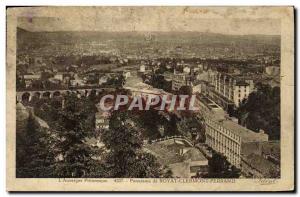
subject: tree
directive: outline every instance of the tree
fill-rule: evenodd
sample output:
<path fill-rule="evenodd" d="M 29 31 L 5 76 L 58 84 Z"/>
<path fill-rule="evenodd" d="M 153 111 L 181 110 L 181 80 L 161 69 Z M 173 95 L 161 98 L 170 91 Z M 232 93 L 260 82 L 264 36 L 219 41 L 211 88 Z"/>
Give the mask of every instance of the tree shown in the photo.
<path fill-rule="evenodd" d="M 150 83 L 153 87 L 165 90 L 166 91 L 172 90 L 171 89 L 171 83 L 170 83 L 165 80 L 163 75 L 157 74 L 153 74 L 150 79 Z"/>
<path fill-rule="evenodd" d="M 144 178 L 151 178 L 158 177 L 162 176 L 163 172 L 163 168 L 159 164 L 154 156 L 148 153 L 144 153 L 142 150 L 142 146 L 143 142 L 141 134 L 133 121 L 131 120 L 127 111 L 121 112 L 116 111 L 112 115 L 110 121 L 110 130 L 102 133 L 101 138 L 104 143 L 105 147 L 109 150 L 107 157 L 107 170 L 109 173 L 109 177 Z"/>
<path fill-rule="evenodd" d="M 160 74 L 164 74 L 165 71 L 166 73 L 167 69 L 167 68 L 165 64 L 164 64 L 160 66 L 155 72 L 156 75 Z"/>
<path fill-rule="evenodd" d="M 55 126 L 56 134 L 58 138 L 55 148 L 55 152 L 58 159 L 55 165 L 54 173 L 56 177 L 84 177 L 89 171 L 92 158 L 92 150 L 90 146 L 84 141 L 94 130 L 94 120 L 89 116 L 93 115 L 93 109 L 88 99 L 78 99 L 76 95 L 71 95 L 66 97 L 65 102 L 65 106 L 58 114 L 58 119 Z"/>
<path fill-rule="evenodd" d="M 209 170 L 208 174 L 203 176 L 203 178 L 238 178 L 240 175 L 240 170 L 238 169 L 234 166 L 229 163 L 226 159 L 226 157 L 219 153 L 215 152 L 213 152 L 212 157 L 208 162 L 209 166 Z"/>
<path fill-rule="evenodd" d="M 149 110 L 143 111 L 137 114 L 136 119 L 137 124 L 141 129 L 143 137 L 151 139 L 154 139 L 162 137 L 159 131 L 159 126 L 163 124 L 164 120 L 164 117 L 163 117 L 159 114 L 157 110 L 150 108 Z"/>
<path fill-rule="evenodd" d="M 62 100 L 58 98 L 46 99 L 48 98 L 41 98 L 41 99 L 33 97 L 32 101 L 31 101 L 30 105 L 34 107 L 35 114 L 39 117 L 46 121 L 51 125 L 55 123 L 53 122 L 56 122 L 58 118 L 58 112 L 61 110 L 62 106 Z"/>
<path fill-rule="evenodd" d="M 114 112 L 110 120 L 109 126 L 110 130 L 105 132 L 100 136 L 105 145 L 110 151 L 107 158 L 107 161 L 109 165 L 109 169 L 112 177 L 131 177 L 132 172 L 131 167 L 137 159 L 137 150 L 142 147 L 142 139 L 139 132 L 130 125 L 126 120 L 128 120 L 128 116 L 127 112 Z"/>
<path fill-rule="evenodd" d="M 38 125 L 33 115 L 31 113 L 27 122 L 27 126 L 23 133 L 17 133 L 16 154 L 16 176 L 19 178 L 47 178 L 52 177 L 52 173 L 53 169 L 52 165 L 54 162 L 54 156 L 51 151 L 51 135 Z"/>
<path fill-rule="evenodd" d="M 180 135 L 186 136 L 195 142 L 201 142 L 201 143 L 205 142 L 205 127 L 203 123 L 197 119 L 195 115 L 191 115 L 193 116 L 182 118 L 180 122 L 179 120 L 176 125 Z"/>
<path fill-rule="evenodd" d="M 104 84 L 108 85 L 112 85 L 116 87 L 123 87 L 123 86 L 125 83 L 125 77 L 123 75 L 119 75 L 119 76 L 111 78 Z"/>
<path fill-rule="evenodd" d="M 193 93 L 192 87 L 188 86 L 181 86 L 178 92 L 179 94 L 186 95 L 192 95 L 192 91 Z"/>
<path fill-rule="evenodd" d="M 269 139 L 276 140 L 280 139 L 280 87 L 275 87 L 273 88 L 268 85 L 261 84 L 257 84 L 257 91 L 251 93 L 246 101 L 241 104 L 237 111 L 239 122 L 244 125 L 248 128 L 254 131 L 259 132 L 260 129 L 266 131 L 269 136 Z"/>

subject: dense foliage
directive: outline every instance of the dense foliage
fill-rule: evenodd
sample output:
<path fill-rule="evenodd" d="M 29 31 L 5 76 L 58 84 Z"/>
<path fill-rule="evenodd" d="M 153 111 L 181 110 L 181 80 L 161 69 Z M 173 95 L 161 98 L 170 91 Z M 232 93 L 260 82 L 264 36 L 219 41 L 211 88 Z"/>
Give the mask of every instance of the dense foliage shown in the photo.
<path fill-rule="evenodd" d="M 24 177 L 81 177 L 86 176 L 89 172 L 90 165 L 93 164 L 92 160 L 93 152 L 92 147 L 85 142 L 86 138 L 91 136 L 93 134 L 95 119 L 94 121 L 95 108 L 94 104 L 88 99 L 80 99 L 75 95 L 69 95 L 64 98 L 64 106 L 59 100 L 42 100 L 31 103 L 34 107 L 37 114 L 51 124 L 51 128 L 46 130 L 39 125 L 36 120 L 35 115 L 30 115 L 27 122 L 27 126 L 22 133 L 19 133 L 17 139 L 17 176 Z"/>
<path fill-rule="evenodd" d="M 147 153 L 142 150 L 143 140 L 139 128 L 135 126 L 135 122 L 130 119 L 127 111 L 121 112 L 116 111 L 112 115 L 110 122 L 110 130 L 104 132 L 101 136 L 102 140 L 109 151 L 107 157 L 107 172 L 109 172 L 110 177 L 123 177 L 130 178 L 128 177 L 143 178 L 151 178 L 166 177 L 169 172 L 165 172 L 163 167 L 161 166 L 153 155 Z"/>
<path fill-rule="evenodd" d="M 211 159 L 209 159 L 209 169 L 208 174 L 204 175 L 203 178 L 239 178 L 241 173 L 241 171 L 237 168 L 229 163 L 226 159 L 226 157 L 219 153 L 213 151 L 213 154 Z"/>
<path fill-rule="evenodd" d="M 92 103 L 87 100 L 86 98 L 82 99 L 77 98 L 76 95 L 71 95 L 66 98 L 63 110 L 59 111 L 58 115 L 58 119 L 55 125 L 55 133 L 59 140 L 56 142 L 54 151 L 59 158 L 58 159 L 55 166 L 54 174 L 59 177 L 80 177 L 84 176 L 88 173 L 89 169 L 89 163 L 91 159 L 92 154 L 92 150 L 90 146 L 84 140 L 93 133 L 94 129 L 94 115 L 96 110 Z"/>
<path fill-rule="evenodd" d="M 268 85 L 258 84 L 257 87 L 257 91 L 251 93 L 246 101 L 242 103 L 242 104 L 237 110 L 237 115 L 241 124 L 245 125 L 248 128 L 254 131 L 259 132 L 260 129 L 264 130 L 269 136 L 269 140 L 280 140 L 280 87 L 273 87 L 273 88 Z"/>
<path fill-rule="evenodd" d="M 48 133 L 46 129 L 40 127 L 34 118 L 32 114 L 28 118 L 25 128 L 17 132 L 16 145 L 16 176 L 19 178 L 43 178 L 52 177 L 53 165 L 54 157 L 53 152 L 49 151 L 52 145 L 53 140 L 52 136 Z"/>
<path fill-rule="evenodd" d="M 110 120 L 110 129 L 106 131 L 102 131 L 101 135 L 95 132 L 95 114 L 96 110 L 93 96 L 86 98 L 78 98 L 76 94 L 72 94 L 64 97 L 63 101 L 60 99 L 45 99 L 37 100 L 33 99 L 30 104 L 35 109 L 35 113 L 29 117 L 24 132 L 19 132 L 17 139 L 17 177 L 84 177 L 137 177 L 141 178 L 146 177 L 171 177 L 172 173 L 166 168 L 160 165 L 154 156 L 142 150 L 143 143 L 142 130 L 138 125 L 137 117 L 128 114 L 128 112 L 114 112 Z M 47 131 L 36 122 L 37 116 L 45 120 L 49 123 L 50 127 Z M 93 139 L 100 140 L 99 136 L 106 147 L 99 147 L 92 143 L 88 143 L 89 139 Z"/>

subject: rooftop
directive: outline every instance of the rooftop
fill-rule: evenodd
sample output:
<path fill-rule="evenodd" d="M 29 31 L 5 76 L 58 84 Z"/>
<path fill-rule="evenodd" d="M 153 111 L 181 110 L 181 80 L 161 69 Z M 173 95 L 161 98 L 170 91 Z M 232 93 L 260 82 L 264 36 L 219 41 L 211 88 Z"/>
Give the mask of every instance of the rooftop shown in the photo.
<path fill-rule="evenodd" d="M 246 128 L 231 120 L 225 119 L 226 120 L 219 121 L 220 125 L 231 131 L 242 138 L 242 142 L 253 142 L 268 141 L 268 135 L 264 133 L 257 133 L 251 130 Z"/>
<path fill-rule="evenodd" d="M 199 95 L 197 95 L 201 102 L 203 103 L 210 109 L 211 113 L 207 114 L 211 119 L 221 126 L 231 131 L 242 138 L 242 142 L 255 142 L 268 141 L 268 135 L 264 133 L 257 133 L 239 124 L 232 120 L 227 117 L 225 112 L 223 109 L 210 99 L 206 97 Z"/>
<path fill-rule="evenodd" d="M 203 154 L 196 148 L 195 147 L 191 147 L 185 143 L 178 140 L 173 140 L 172 139 L 164 141 L 146 145 L 145 147 L 147 150 L 158 158 L 159 162 L 165 165 L 173 164 L 178 163 L 184 162 L 188 160 L 195 161 L 200 161 L 207 160 Z M 183 153 L 182 154 L 179 152 L 183 151 Z"/>
<path fill-rule="evenodd" d="M 191 159 L 191 161 L 200 161 L 207 160 L 204 156 L 197 148 L 193 147 L 189 148 L 189 150 L 183 154 L 183 156 L 184 160 L 188 160 Z"/>
<path fill-rule="evenodd" d="M 189 178 L 191 172 L 195 172 L 195 169 L 191 167 L 191 162 L 197 161 L 206 162 L 208 161 L 201 152 L 196 148 L 189 145 L 183 141 L 179 140 L 170 139 L 145 145 L 144 150 L 154 155 L 162 165 L 166 165 L 169 166 L 173 173 L 173 177 Z"/>
<path fill-rule="evenodd" d="M 153 88 L 152 86 L 142 82 L 137 82 L 137 83 L 129 85 L 128 84 L 125 88 L 129 90 L 134 91 L 143 92 L 149 94 L 168 94 L 168 93 L 161 89 Z"/>

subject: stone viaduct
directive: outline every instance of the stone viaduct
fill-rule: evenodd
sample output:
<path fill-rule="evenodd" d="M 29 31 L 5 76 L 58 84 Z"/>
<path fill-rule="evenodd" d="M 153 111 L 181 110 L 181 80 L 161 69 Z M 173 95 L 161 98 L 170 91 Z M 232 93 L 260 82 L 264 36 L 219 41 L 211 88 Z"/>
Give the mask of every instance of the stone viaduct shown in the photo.
<path fill-rule="evenodd" d="M 105 90 L 108 91 L 113 91 L 116 89 L 114 88 L 81 88 L 79 89 L 69 89 L 49 90 L 34 90 L 18 91 L 16 92 L 17 102 L 31 101 L 33 97 L 39 98 L 48 98 L 59 97 L 65 95 L 67 95 L 73 93 L 77 94 L 80 97 L 88 96 L 93 92 L 97 95 Z"/>

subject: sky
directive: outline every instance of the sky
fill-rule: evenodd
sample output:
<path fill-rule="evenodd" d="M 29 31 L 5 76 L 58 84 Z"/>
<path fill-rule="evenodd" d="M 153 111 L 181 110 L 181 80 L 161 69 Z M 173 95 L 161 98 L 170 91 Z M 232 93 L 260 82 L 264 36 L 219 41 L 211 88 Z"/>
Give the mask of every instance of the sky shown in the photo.
<path fill-rule="evenodd" d="M 29 11 L 18 18 L 18 26 L 30 31 L 115 31 L 119 32 L 126 31 L 161 31 L 165 32 L 172 31 L 186 31 L 205 32 L 240 35 L 253 34 L 276 35 L 280 35 L 281 27 L 279 19 L 263 18 L 255 18 L 251 19 L 246 17 L 242 17 L 228 18 L 228 10 L 226 13 L 218 12 L 213 14 L 205 12 L 185 12 L 184 9 L 166 9 L 146 7 L 134 8 L 124 8 L 116 7 L 108 9 L 100 8 L 84 8 L 80 11 L 74 8 L 62 9 L 57 9 L 53 12 L 38 14 Z"/>

